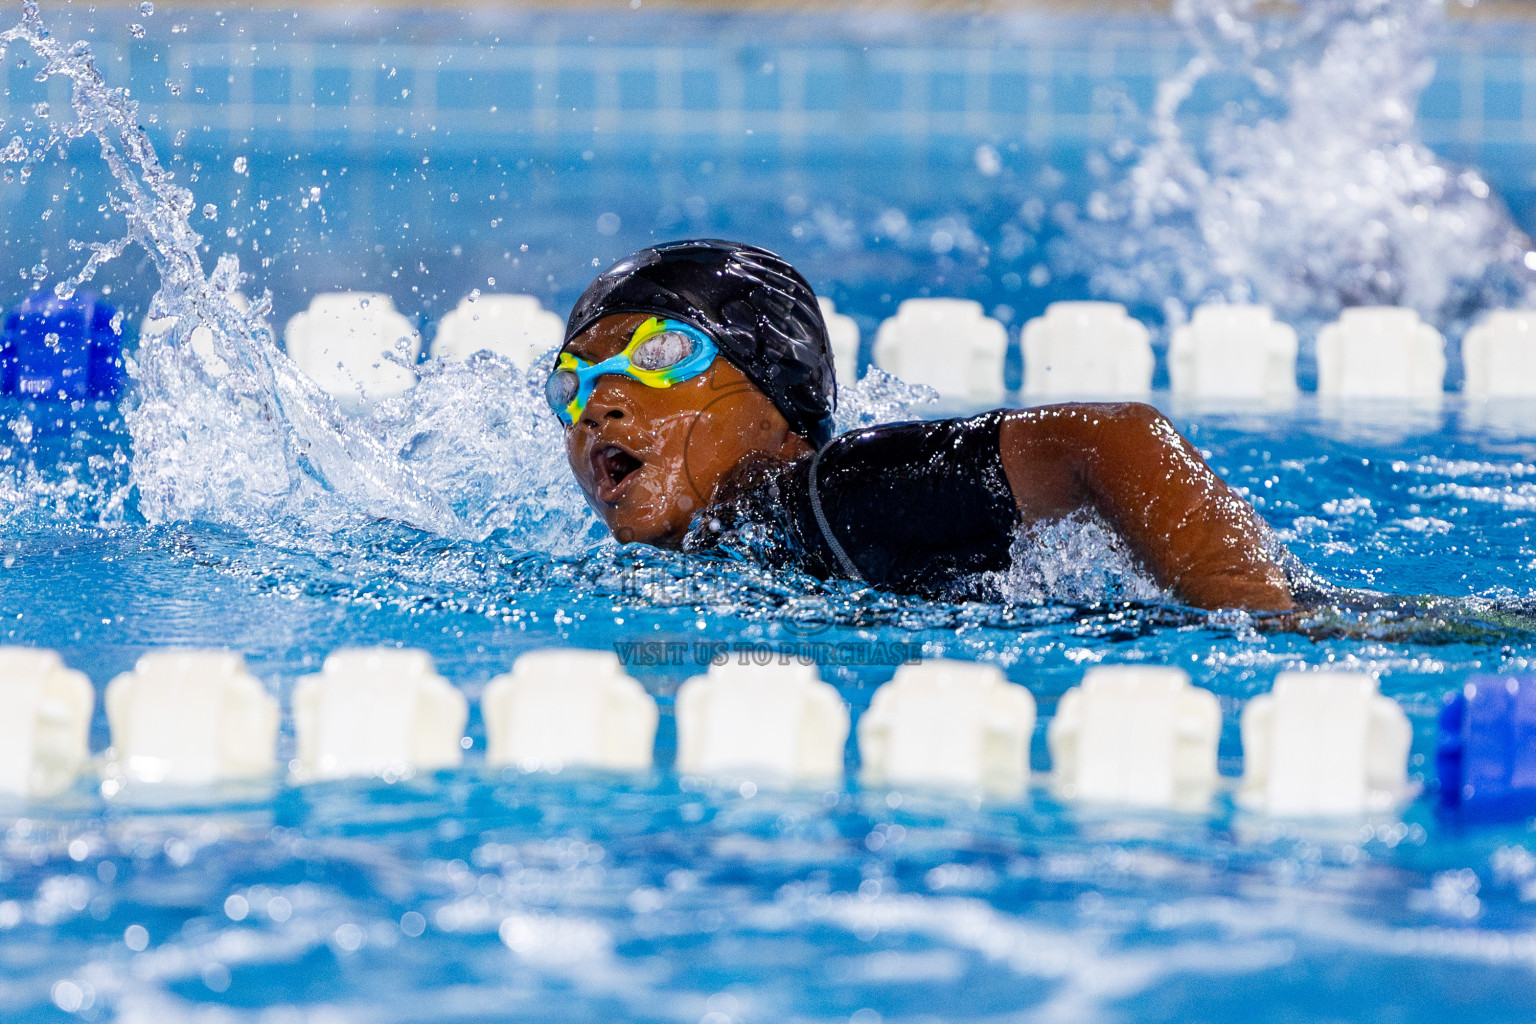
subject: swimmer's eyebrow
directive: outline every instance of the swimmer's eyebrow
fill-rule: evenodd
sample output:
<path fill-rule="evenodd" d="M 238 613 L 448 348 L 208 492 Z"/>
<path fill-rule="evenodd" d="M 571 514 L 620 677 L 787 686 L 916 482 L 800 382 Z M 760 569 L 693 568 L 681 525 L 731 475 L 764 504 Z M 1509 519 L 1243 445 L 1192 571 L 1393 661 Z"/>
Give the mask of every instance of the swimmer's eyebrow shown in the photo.
<path fill-rule="evenodd" d="M 591 338 L 587 335 L 581 335 L 566 342 L 562 347 L 561 352 L 570 352 L 588 361 L 592 361 L 591 356 Z"/>
<path fill-rule="evenodd" d="M 603 344 L 604 338 L 602 334 L 591 329 L 566 342 L 561 351 L 568 351 L 588 362 L 596 362 L 615 354 L 622 350 L 627 340 L 615 337 L 607 345 Z"/>

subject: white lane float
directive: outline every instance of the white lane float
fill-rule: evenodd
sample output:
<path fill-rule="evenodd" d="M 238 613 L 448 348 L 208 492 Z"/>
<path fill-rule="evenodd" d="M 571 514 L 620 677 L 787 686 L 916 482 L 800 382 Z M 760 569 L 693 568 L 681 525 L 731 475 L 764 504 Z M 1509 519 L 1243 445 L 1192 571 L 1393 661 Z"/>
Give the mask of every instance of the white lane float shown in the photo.
<path fill-rule="evenodd" d="M 144 654 L 132 671 L 117 676 L 106 686 L 105 701 L 111 734 L 108 775 L 139 782 L 193 785 L 263 776 L 275 770 L 275 745 L 279 722 L 279 704 L 246 669 L 240 654 L 214 650 L 166 650 Z"/>
<path fill-rule="evenodd" d="M 1384 399 L 1438 401 L 1442 393 L 1446 369 L 1445 340 L 1434 327 L 1421 321 L 1415 310 L 1399 307 L 1358 307 L 1345 309 L 1338 320 L 1319 331 L 1316 347 L 1318 377 L 1317 383 L 1319 398 Z"/>
<path fill-rule="evenodd" d="M 781 779 L 832 779 L 842 774 L 844 748 L 850 726 L 849 711 L 834 687 L 822 681 L 813 665 L 745 665 L 729 663 L 712 666 L 706 675 L 691 678 L 678 689 L 675 703 L 678 736 L 677 769 L 682 773 L 708 775 L 752 775 L 758 773 Z"/>
<path fill-rule="evenodd" d="M 1124 306 L 1111 302 L 1074 301 L 1050 303 L 1042 316 L 1031 319 L 1023 328 L 1024 394 L 1036 398 L 1135 398 L 1150 395 L 1155 362 L 1147 327 L 1129 316 Z"/>
<path fill-rule="evenodd" d="M 1536 397 L 1536 310 L 1497 310 L 1490 313 L 1466 333 L 1462 341 L 1464 375 L 1463 392 L 1469 396 L 1483 398 Z"/>
<path fill-rule="evenodd" d="M 1088 670 L 1081 685 L 1064 694 L 1048 730 L 1055 788 L 1062 798 L 1160 808 L 1197 809 L 1206 805 L 1218 781 L 1216 755 L 1221 729 L 1221 713 L 1215 694 L 1191 685 L 1186 674 L 1178 668 L 1130 666 L 1101 666 Z"/>
<path fill-rule="evenodd" d="M 1265 305 L 1209 304 L 1198 307 L 1189 321 L 1174 330 L 1167 355 L 1171 390 L 1177 396 L 1201 400 L 1258 399 L 1273 403 L 1293 400 L 1297 393 L 1296 372 L 1298 342 L 1295 330 L 1285 323 L 1276 321 L 1272 310 Z"/>
<path fill-rule="evenodd" d="M 980 302 L 953 298 L 915 298 L 902 301 L 895 316 L 884 321 L 878 329 L 873 354 L 875 365 L 904 381 L 933 387 L 943 398 L 976 401 L 999 401 L 1004 393 L 1004 363 L 1008 341 L 1006 328 L 1001 322 L 986 316 Z"/>
<path fill-rule="evenodd" d="M 525 371 L 538 357 L 562 345 L 565 323 L 558 315 L 545 309 L 536 296 L 506 293 L 487 293 L 465 297 L 439 324 L 429 353 L 436 359 L 465 360 L 478 351 L 487 351 L 506 358 Z"/>
<path fill-rule="evenodd" d="M 1374 676 L 1341 672 L 1284 672 L 1278 676 L 1270 693 L 1251 698 L 1240 716 L 1245 769 L 1237 799 L 1240 805 L 1276 816 L 1354 815 L 1391 809 L 1410 795 L 1406 769 L 1413 729 L 1399 704 L 1381 694 Z"/>
<path fill-rule="evenodd" d="M 420 336 L 409 320 L 397 311 L 390 296 L 381 293 L 335 292 L 315 294 L 308 309 L 290 318 L 284 333 L 287 354 L 306 375 L 333 397 L 348 401 L 383 399 L 401 394 L 416 384 L 415 363 L 420 350 Z"/>
<path fill-rule="evenodd" d="M 7 646 L 0 648 L 0 793 L 33 797 L 51 796 L 69 787 L 89 758 L 88 735 L 95 699 L 95 692 L 85 674 L 66 668 L 57 651 Z"/>
<path fill-rule="evenodd" d="M 837 312 L 835 303 L 830 299 L 821 296 L 818 300 L 826 324 L 834 360 L 836 375 L 839 384 L 848 385 L 856 383 L 859 378 L 859 354 L 861 335 L 857 322 L 850 316 Z"/>
<path fill-rule="evenodd" d="M 586 766 L 617 770 L 642 770 L 650 767 L 659 714 L 655 700 L 626 672 L 613 652 L 552 649 L 527 652 L 518 658 L 509 673 L 496 677 L 486 687 L 481 704 L 488 739 L 487 762 L 557 770 L 564 766 Z"/>
<path fill-rule="evenodd" d="M 1026 789 L 1029 772 L 1029 749 L 1036 718 L 1035 700 L 1026 688 L 1009 682 L 996 666 L 938 659 L 900 667 L 891 681 L 877 689 L 858 725 L 858 742 L 862 765 L 861 783 L 878 786 L 907 785 L 980 788 L 1003 795 L 1016 795 Z"/>
<path fill-rule="evenodd" d="M 463 761 L 461 741 L 467 716 L 467 702 L 462 693 L 437 674 L 428 653 L 416 649 L 358 648 L 338 650 L 327 657 L 320 673 L 302 678 L 293 691 L 293 712 L 299 764 L 295 775 L 304 781 L 353 777 L 385 776 L 455 767 Z"/>

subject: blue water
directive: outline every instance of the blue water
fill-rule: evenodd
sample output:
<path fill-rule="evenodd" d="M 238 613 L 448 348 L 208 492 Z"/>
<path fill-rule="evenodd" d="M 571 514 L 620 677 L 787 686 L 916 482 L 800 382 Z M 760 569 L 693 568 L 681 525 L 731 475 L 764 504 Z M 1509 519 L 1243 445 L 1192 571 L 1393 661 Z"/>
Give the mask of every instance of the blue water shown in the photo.
<path fill-rule="evenodd" d="M 1286 1020 L 1329 1013 L 1342 1019 L 1443 1020 L 1448 1005 L 1480 1020 L 1530 1019 L 1536 855 L 1526 824 L 1466 829 L 1437 820 L 1423 799 L 1401 817 L 1322 824 L 1279 823 L 1232 812 L 1224 798 L 1210 817 L 1098 812 L 1059 806 L 1039 788 L 1016 804 L 836 788 L 789 794 L 705 786 L 673 775 L 670 697 L 695 664 L 632 669 L 664 706 L 657 770 L 641 777 L 525 775 L 478 767 L 484 729 L 472 717 L 467 767 L 438 777 L 107 801 L 84 785 L 55 804 L 9 808 L 0 859 L 0 1010 L 7 1019 L 52 1019 L 81 992 L 86 1020 L 196 1020 L 199 1007 L 222 1006 L 233 1020 L 702 1020 L 764 1020 L 964 1019 Z M 780 580 L 775 587 L 662 554 L 597 551 L 576 561 L 530 556 L 505 541 L 451 544 L 393 527 L 329 557 L 280 552 L 236 533 L 193 525 L 92 527 L 43 515 L 6 533 L 0 614 L 5 642 L 52 646 L 101 685 L 147 649 L 168 644 L 230 645 L 281 696 L 340 644 L 398 643 L 430 650 L 442 672 L 472 698 L 521 651 L 552 644 L 600 648 L 642 639 L 691 643 L 704 635 L 786 646 L 878 640 L 920 643 L 925 655 L 992 660 L 1041 701 L 1034 768 L 1047 769 L 1042 733 L 1060 694 L 1096 662 L 1176 663 L 1223 699 L 1222 771 L 1240 772 L 1237 712 L 1281 670 L 1329 664 L 1374 672 L 1415 722 L 1412 775 L 1432 786 L 1433 718 L 1441 699 L 1473 671 L 1527 669 L 1536 634 L 1425 620 L 1410 639 L 1312 639 L 1166 609 L 924 605 Z M 1535 442 L 1509 440 L 1454 408 L 1428 421 L 1386 416 L 1406 437 L 1370 438 L 1307 407 L 1262 419 L 1175 415 L 1224 476 L 1248 490 L 1297 556 L 1336 582 L 1403 592 L 1527 596 Z M 858 714 L 894 665 L 827 666 L 822 669 Z M 426 584 L 388 570 L 405 562 L 453 566 Z M 80 452 L 121 443 L 97 428 L 59 445 Z M 147 933 L 147 949 L 124 945 L 133 925 Z"/>
<path fill-rule="evenodd" d="M 530 384 L 502 363 L 429 372 L 418 393 L 335 435 L 384 437 L 392 468 L 449 504 L 443 531 L 403 526 L 399 493 L 347 486 L 193 493 L 211 470 L 157 427 L 165 410 L 220 413 L 217 390 L 167 373 L 174 347 L 150 360 L 127 410 L 0 405 L 0 642 L 54 647 L 101 688 L 145 651 L 171 645 L 229 646 L 282 698 L 336 646 L 385 643 L 424 648 L 471 701 L 524 650 L 670 642 L 682 662 L 631 668 L 663 707 L 656 770 L 638 776 L 486 770 L 477 713 L 464 769 L 417 779 L 103 796 L 86 781 L 58 800 L 0 808 L 0 1020 L 145 1021 L 1002 1021 L 1522 1020 L 1536 1012 L 1536 846 L 1527 823 L 1466 828 L 1433 815 L 1433 721 L 1442 700 L 1472 672 L 1530 669 L 1536 422 L 1523 407 L 1354 408 L 1220 414 L 1161 403 L 1225 478 L 1246 491 L 1297 559 L 1337 585 L 1457 599 L 1419 612 L 1320 613 L 1295 632 L 1237 615 L 1110 601 L 1102 549 L 1068 552 L 1044 568 L 1066 582 L 1046 598 L 953 607 L 605 543 L 565 475 Z M 581 62 L 585 44 L 632 45 L 635 24 L 682 33 L 748 78 L 815 44 L 854 64 L 967 46 L 1051 64 L 1060 98 L 1096 92 L 1064 71 L 1099 46 L 1142 104 L 1192 47 L 1166 22 L 690 18 L 633 22 L 590 15 L 407 19 L 370 15 L 145 16 L 59 11 L 58 34 L 91 38 L 108 81 L 121 67 L 165 161 L 217 216 L 198 222 L 211 256 L 238 249 L 253 292 L 270 287 L 278 326 L 317 288 L 385 285 L 424 326 L 484 278 L 540 293 L 561 312 L 599 263 L 663 234 L 734 233 L 781 247 L 867 326 L 910 294 L 971 294 L 1017 323 L 1054 297 L 1084 297 L 1087 279 L 1052 271 L 1050 205 L 1084 201 L 1095 145 L 1081 120 L 1029 137 L 1029 111 L 1006 108 L 976 131 L 934 127 L 928 145 L 888 128 L 878 76 L 864 94 L 867 123 L 845 120 L 822 155 L 744 141 L 772 104 L 749 88 L 712 126 L 645 145 L 619 121 L 616 143 L 580 124 L 501 132 L 411 105 L 390 121 L 380 81 L 428 44 L 464 57 L 501 38 Z M 1014 803 L 840 786 L 792 792 L 677 777 L 670 703 L 701 638 L 799 652 L 847 649 L 866 656 L 821 667 L 858 715 L 894 669 L 875 643 L 997 664 L 1041 705 L 1032 766 L 1048 769 L 1043 735 L 1059 697 L 1095 663 L 1177 664 L 1222 699 L 1222 773 L 1240 774 L 1239 711 L 1282 670 L 1329 665 L 1377 673 L 1415 725 L 1410 772 L 1429 792 L 1397 817 L 1294 824 L 1234 812 L 1224 796 L 1208 816 L 1063 808 L 1039 786 Z M 65 240 L 116 236 L 120 220 L 96 221 L 108 180 L 88 139 L 1 190 L 11 280 L 46 259 L 48 283 L 81 260 Z M 252 38 L 286 69 L 251 110 L 210 52 L 240 67 Z M 156 285 L 150 262 L 132 249 L 99 277 L 136 318 Z M 292 68 L 339 51 L 351 77 L 301 93 Z M 269 453 L 258 415 L 209 440 L 253 458 Z M 941 59 L 925 57 L 924 110 L 960 105 Z M 7 103 L 36 119 L 33 66 L 11 73 Z M 902 414 L 867 388 L 849 394 L 853 417 Z M 363 130 L 358 69 L 379 66 Z M 301 131 L 282 118 L 306 109 L 333 127 Z M 55 119 L 67 111 L 58 76 L 43 85 Z M 233 339 L 257 363 L 260 338 Z M 295 752 L 286 720 L 278 756 Z M 975 151 L 995 146 L 998 174 Z M 91 747 L 109 739 L 99 712 Z"/>
<path fill-rule="evenodd" d="M 1198 142 L 1217 124 L 1249 124 L 1284 105 L 1245 78 L 1245 61 L 1284 80 L 1289 60 L 1318 63 L 1329 32 L 1266 20 L 1263 56 L 1248 59 L 1210 23 L 1227 2 L 1189 5 L 1210 15 L 1189 32 L 1166 17 L 1089 18 L 1027 11 L 1011 16 L 737 15 L 668 11 L 405 11 L 340 4 L 303 12 L 229 6 L 138 15 L 134 5 L 47 9 L 59 37 L 88 39 L 113 85 L 128 87 L 162 160 L 217 218 L 191 217 L 213 256 L 230 251 L 273 297 L 277 330 L 319 290 L 383 290 L 426 332 L 472 288 L 532 293 L 563 314 L 594 271 L 646 243 L 687 236 L 749 237 L 787 256 L 869 336 L 903 298 L 928 294 L 973 297 L 1014 331 L 1053 300 L 1090 297 L 1089 268 L 1061 251 L 1064 225 L 1091 221 L 1090 200 L 1123 179 L 1152 132 L 1159 83 L 1174 77 L 1206 40 L 1216 60 L 1180 109 L 1179 123 Z M 1480 175 L 1526 229 L 1536 228 L 1535 147 L 1524 54 L 1536 43 L 1536 22 L 1433 18 L 1440 0 L 1396 0 L 1362 9 L 1402 24 L 1369 46 L 1401 57 L 1370 83 L 1369 94 L 1399 94 L 1418 115 L 1413 136 Z M 120 235 L 121 218 L 97 212 L 108 176 L 85 145 L 73 159 L 42 161 L 26 185 L 0 174 L 0 281 L 54 280 L 77 262 L 67 243 Z M 34 82 L 37 60 L 10 60 L 1 111 L 9 124 L 59 122 L 70 99 L 62 81 Z M 148 257 L 133 249 L 98 275 L 137 325 L 156 286 Z M 1164 295 L 1132 295 L 1134 313 L 1156 326 L 1165 318 Z M 1457 338 L 1463 325 L 1454 311 L 1432 317 Z M 1320 16 L 1352 7 L 1328 0 L 1312 5 Z"/>

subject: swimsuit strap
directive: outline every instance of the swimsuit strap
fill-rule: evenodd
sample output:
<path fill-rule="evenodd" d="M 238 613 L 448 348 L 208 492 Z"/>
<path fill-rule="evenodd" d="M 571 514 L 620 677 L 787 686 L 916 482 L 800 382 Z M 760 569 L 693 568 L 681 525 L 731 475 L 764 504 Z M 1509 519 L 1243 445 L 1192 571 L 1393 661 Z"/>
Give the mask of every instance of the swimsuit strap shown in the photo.
<path fill-rule="evenodd" d="M 829 441 L 815 451 L 809 469 L 809 499 L 814 517 L 821 532 L 845 573 L 853 580 L 862 583 L 863 579 L 859 571 L 831 530 L 820 501 L 817 480 L 817 471 L 822 454 L 830 447 L 833 441 Z"/>

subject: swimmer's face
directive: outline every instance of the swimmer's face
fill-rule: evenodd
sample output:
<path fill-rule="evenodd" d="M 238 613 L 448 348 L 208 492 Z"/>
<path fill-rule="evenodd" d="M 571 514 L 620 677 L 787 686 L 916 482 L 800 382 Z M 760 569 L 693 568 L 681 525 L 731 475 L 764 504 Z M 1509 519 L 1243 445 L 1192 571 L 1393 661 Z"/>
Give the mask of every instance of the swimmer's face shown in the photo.
<path fill-rule="evenodd" d="M 717 356 L 707 371 L 667 388 L 653 388 L 624 375 L 610 374 L 600 377 L 580 417 L 566 430 L 567 455 L 574 474 L 587 499 L 619 540 L 673 547 L 680 543 L 694 514 L 711 504 L 722 480 L 748 456 L 791 458 L 810 450 L 768 398 L 724 356 Z M 589 364 L 618 355 L 649 316 L 645 314 L 614 314 L 602 319 L 567 343 L 563 348 Z"/>

